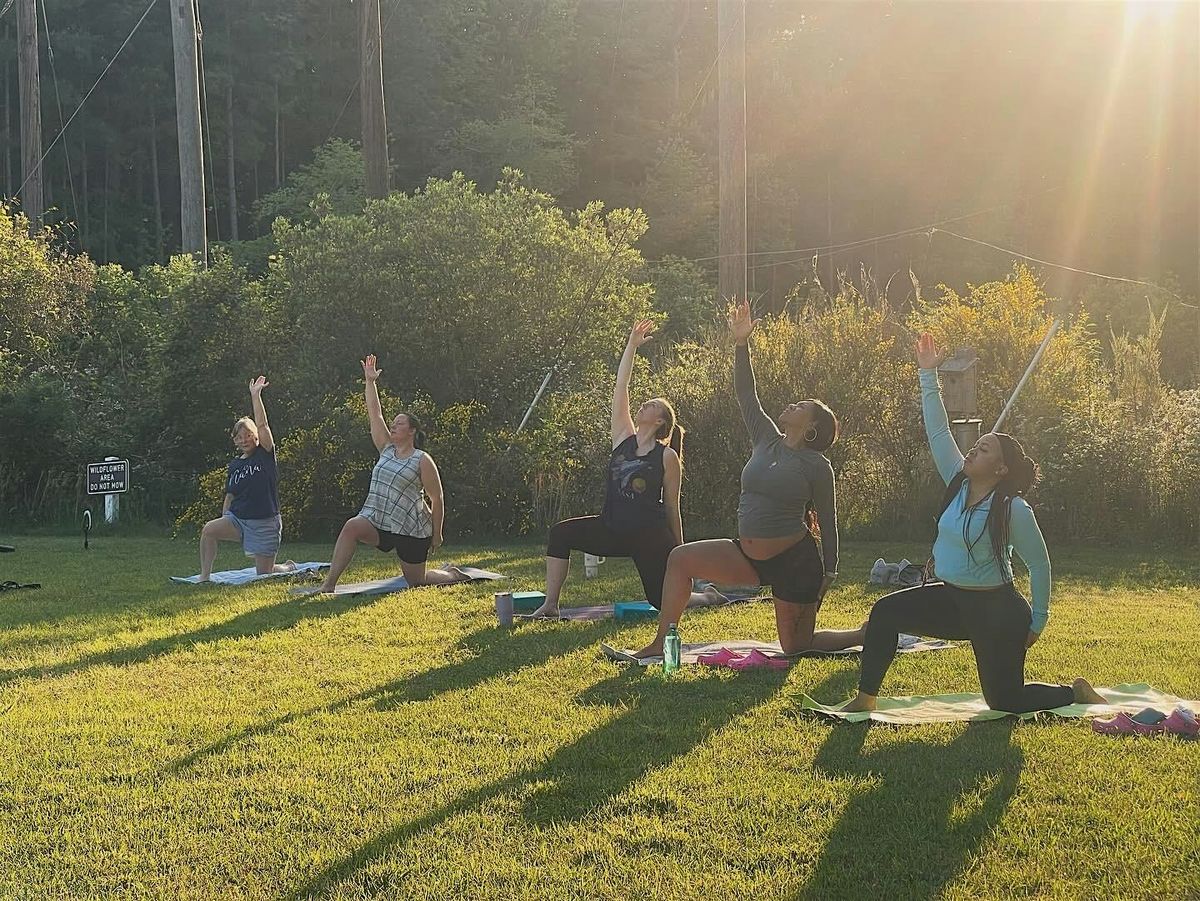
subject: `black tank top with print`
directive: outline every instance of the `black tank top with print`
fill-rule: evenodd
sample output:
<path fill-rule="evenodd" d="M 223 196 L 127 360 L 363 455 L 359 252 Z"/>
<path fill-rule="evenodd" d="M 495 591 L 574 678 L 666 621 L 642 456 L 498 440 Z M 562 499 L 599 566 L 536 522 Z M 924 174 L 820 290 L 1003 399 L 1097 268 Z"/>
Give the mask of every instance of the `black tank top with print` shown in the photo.
<path fill-rule="evenodd" d="M 663 498 L 663 485 L 664 471 L 663 456 L 666 445 L 656 441 L 654 448 L 644 456 L 637 456 L 637 435 L 631 435 L 612 450 L 607 472 L 606 490 L 602 514 L 602 521 L 611 528 L 622 530 L 641 529 L 665 522 L 666 514 Z"/>

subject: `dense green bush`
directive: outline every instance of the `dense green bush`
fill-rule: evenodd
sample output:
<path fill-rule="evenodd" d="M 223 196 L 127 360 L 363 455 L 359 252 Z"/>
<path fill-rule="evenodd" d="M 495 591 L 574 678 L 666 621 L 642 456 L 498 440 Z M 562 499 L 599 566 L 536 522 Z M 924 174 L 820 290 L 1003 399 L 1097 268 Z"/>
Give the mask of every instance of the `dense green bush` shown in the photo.
<path fill-rule="evenodd" d="M 133 488 L 123 510 L 190 529 L 219 513 L 231 421 L 249 411 L 246 381 L 263 371 L 272 381 L 265 398 L 279 446 L 282 506 L 288 534 L 330 537 L 361 505 L 376 455 L 366 423 L 359 360 L 368 351 L 380 355 L 387 412 L 411 409 L 425 420 L 447 495 L 447 536 L 536 533 L 561 517 L 598 510 L 607 456 L 612 379 L 631 320 L 652 313 L 664 326 L 634 365 L 632 403 L 660 393 L 674 402 L 687 433 L 683 508 L 688 538 L 733 533 L 740 471 L 750 450 L 732 390 L 732 350 L 714 293 L 695 264 L 673 260 L 647 268 L 635 247 L 646 221 L 638 211 L 603 211 L 597 204 L 570 216 L 510 172 L 496 189 L 483 194 L 462 177 L 431 181 L 423 191 L 370 203 L 361 214 L 318 213 L 303 223 L 276 222 L 277 253 L 264 276 L 253 275 L 222 254 L 205 270 L 183 257 L 134 273 L 59 254 L 48 232 L 29 236 L 21 219 L 0 215 L 0 299 L 5 303 L 0 349 L 0 508 L 5 521 L 32 524 L 73 520 L 83 504 L 82 464 L 109 454 L 131 459 Z M 1047 296 L 1033 271 L 1018 266 L 1010 277 L 894 307 L 868 280 L 839 278 L 835 295 L 813 282 L 793 290 L 781 313 L 764 317 L 752 341 L 763 406 L 773 415 L 787 402 L 813 396 L 827 402 L 843 420 L 843 438 L 828 454 L 838 475 L 843 528 L 853 534 L 925 536 L 939 491 L 923 435 L 912 348 L 914 334 L 928 328 L 945 347 L 972 345 L 979 354 L 979 418 L 991 425 L 1062 304 Z M 1164 379 L 1164 353 L 1180 353 L 1164 312 L 1151 315 L 1137 329 L 1100 336 L 1084 308 L 1066 320 L 1005 426 L 1043 466 L 1044 479 L 1034 501 L 1050 536 L 1194 543 L 1200 535 L 1200 393 Z M 548 370 L 548 389 L 520 434 L 516 428 Z"/>

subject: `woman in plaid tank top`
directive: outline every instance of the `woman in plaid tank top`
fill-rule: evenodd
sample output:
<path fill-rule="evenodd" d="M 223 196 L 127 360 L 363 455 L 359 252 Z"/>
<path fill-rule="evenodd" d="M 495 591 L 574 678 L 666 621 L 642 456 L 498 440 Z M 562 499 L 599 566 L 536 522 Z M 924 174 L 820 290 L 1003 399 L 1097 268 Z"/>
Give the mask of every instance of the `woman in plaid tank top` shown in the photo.
<path fill-rule="evenodd" d="M 372 438 L 379 452 L 365 503 L 358 514 L 347 521 L 337 539 L 329 573 L 322 587 L 321 592 L 333 592 L 342 573 L 353 557 L 359 543 L 368 544 L 384 552 L 396 551 L 405 578 L 410 585 L 439 584 L 467 580 L 457 568 L 426 569 L 429 551 L 441 547 L 444 501 L 440 476 L 432 457 L 421 449 L 424 439 L 419 421 L 410 413 L 400 413 L 388 424 L 384 418 L 376 384 L 380 374 L 373 354 L 362 362 L 365 384 L 365 396 Z"/>

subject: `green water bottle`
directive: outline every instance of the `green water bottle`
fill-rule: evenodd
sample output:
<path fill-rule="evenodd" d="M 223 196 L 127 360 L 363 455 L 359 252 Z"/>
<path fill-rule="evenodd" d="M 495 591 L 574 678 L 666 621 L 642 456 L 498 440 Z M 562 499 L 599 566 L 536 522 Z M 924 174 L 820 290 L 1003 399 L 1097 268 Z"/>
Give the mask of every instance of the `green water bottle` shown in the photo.
<path fill-rule="evenodd" d="M 671 623 L 663 644 L 663 665 L 664 673 L 669 674 L 678 670 L 680 666 L 681 650 L 681 641 L 675 623 Z"/>

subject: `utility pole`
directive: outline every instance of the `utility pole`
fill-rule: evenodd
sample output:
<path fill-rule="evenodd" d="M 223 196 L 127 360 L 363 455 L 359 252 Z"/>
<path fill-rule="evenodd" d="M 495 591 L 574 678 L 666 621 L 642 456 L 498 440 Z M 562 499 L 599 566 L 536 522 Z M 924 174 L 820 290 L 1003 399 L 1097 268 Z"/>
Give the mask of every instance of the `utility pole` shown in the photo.
<path fill-rule="evenodd" d="M 389 163 L 381 46 L 381 26 L 379 0 L 360 0 L 361 20 L 360 64 L 361 68 L 360 90 L 362 143 L 366 167 L 366 193 L 369 198 L 383 198 L 389 194 Z"/>
<path fill-rule="evenodd" d="M 746 0 L 718 0 L 719 160 L 719 254 L 718 287 L 721 298 L 741 300 L 747 298 L 747 187 L 745 61 L 745 22 Z"/>
<path fill-rule="evenodd" d="M 193 0 L 170 0 L 174 54 L 177 130 L 180 166 L 182 251 L 192 255 L 203 265 L 207 265 L 207 248 L 203 150 L 201 129 L 196 20 Z"/>
<path fill-rule="evenodd" d="M 22 188 L 20 192 L 23 209 L 33 228 L 41 225 L 44 209 L 40 96 L 39 49 L 36 0 L 17 0 L 18 56 L 22 150 Z"/>

